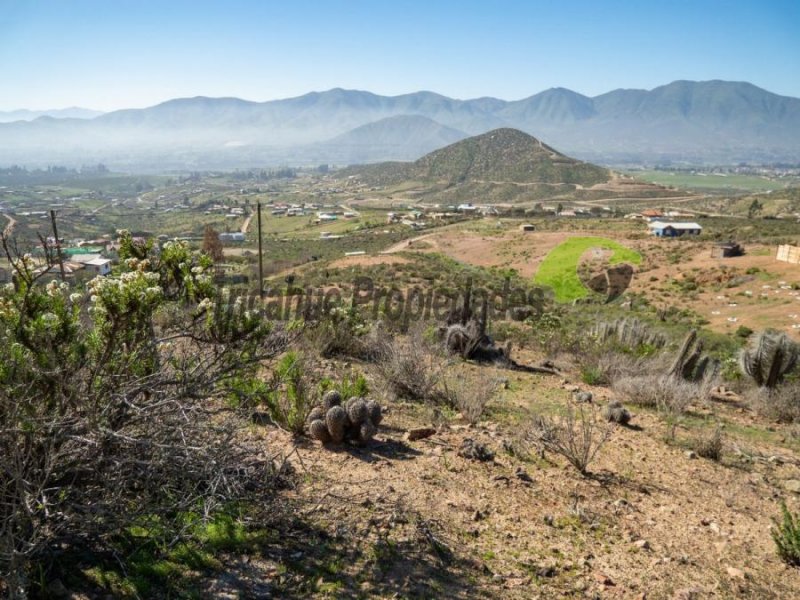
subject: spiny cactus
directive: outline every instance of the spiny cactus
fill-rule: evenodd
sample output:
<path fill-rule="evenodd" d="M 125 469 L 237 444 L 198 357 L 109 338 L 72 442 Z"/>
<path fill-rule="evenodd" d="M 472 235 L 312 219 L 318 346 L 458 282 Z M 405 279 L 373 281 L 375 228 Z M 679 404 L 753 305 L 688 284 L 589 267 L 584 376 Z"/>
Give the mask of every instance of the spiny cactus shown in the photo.
<path fill-rule="evenodd" d="M 786 375 L 794 369 L 800 358 L 800 346 L 788 338 L 785 333 L 780 333 L 776 331 L 765 331 L 758 335 L 751 347 L 743 351 L 741 355 L 741 365 L 744 372 L 753 379 L 758 386 L 770 389 L 776 388 Z"/>
<path fill-rule="evenodd" d="M 332 440 L 337 443 L 344 441 L 345 429 L 348 424 L 348 418 L 345 410 L 340 406 L 333 406 L 326 412 L 326 424 Z"/>
<path fill-rule="evenodd" d="M 323 420 L 324 422 L 325 416 L 325 410 L 321 407 L 314 407 L 310 412 L 307 418 L 307 422 L 312 422 L 318 420 Z"/>
<path fill-rule="evenodd" d="M 377 401 L 373 400 L 369 400 L 367 403 L 367 408 L 369 419 L 376 427 L 379 425 L 383 417 L 381 408 Z"/>
<path fill-rule="evenodd" d="M 315 439 L 324 443 L 328 443 L 332 439 L 327 427 L 326 422 L 321 419 L 312 420 L 309 426 L 309 434 Z"/>
<path fill-rule="evenodd" d="M 346 408 L 346 411 L 351 425 L 355 426 L 359 426 L 368 418 L 368 411 L 366 401 L 362 398 L 353 398 L 348 401 Z"/>
<path fill-rule="evenodd" d="M 699 382 L 708 377 L 713 377 L 715 373 L 719 368 L 719 363 L 702 353 L 703 348 L 702 341 L 697 339 L 697 330 L 691 330 L 687 335 L 669 371 L 670 376 L 693 382 Z"/>
<path fill-rule="evenodd" d="M 337 390 L 330 390 L 325 393 L 322 399 L 322 406 L 323 410 L 327 412 L 331 408 L 334 406 L 339 406 L 342 400 L 341 395 Z"/>
<path fill-rule="evenodd" d="M 619 400 L 612 400 L 606 407 L 604 411 L 604 416 L 607 421 L 624 425 L 628 424 L 632 416 L 630 412 L 625 408 Z"/>
<path fill-rule="evenodd" d="M 633 349 L 646 345 L 661 349 L 666 343 L 666 337 L 662 334 L 651 330 L 647 325 L 635 318 L 625 318 L 610 322 L 600 322 L 594 327 L 592 333 L 602 343 L 614 337 L 618 343 L 626 347 Z"/>
<path fill-rule="evenodd" d="M 366 420 L 359 426 L 359 439 L 362 443 L 366 443 L 372 439 L 377 432 L 377 427 L 370 420 Z"/>
<path fill-rule="evenodd" d="M 349 399 L 344 406 L 333 405 L 326 409 L 324 405 L 339 398 L 327 395 L 323 399 L 323 406 L 314 408 L 309 415 L 307 422 L 309 435 L 313 438 L 324 443 L 349 441 L 361 444 L 365 444 L 372 440 L 382 419 L 382 411 L 380 405 L 375 401 L 357 397 Z"/>

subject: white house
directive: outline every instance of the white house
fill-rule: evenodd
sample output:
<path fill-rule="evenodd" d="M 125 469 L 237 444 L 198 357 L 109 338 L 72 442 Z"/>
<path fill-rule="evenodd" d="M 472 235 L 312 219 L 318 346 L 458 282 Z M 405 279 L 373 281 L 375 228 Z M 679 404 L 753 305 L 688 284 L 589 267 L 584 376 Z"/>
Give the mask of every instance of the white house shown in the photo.
<path fill-rule="evenodd" d="M 658 237 L 677 237 L 685 234 L 690 235 L 698 235 L 702 233 L 702 226 L 694 222 L 675 222 L 653 221 L 648 224 L 649 232 Z"/>
<path fill-rule="evenodd" d="M 110 274 L 112 261 L 106 258 L 96 258 L 84 263 L 86 270 L 94 274 L 104 276 Z"/>

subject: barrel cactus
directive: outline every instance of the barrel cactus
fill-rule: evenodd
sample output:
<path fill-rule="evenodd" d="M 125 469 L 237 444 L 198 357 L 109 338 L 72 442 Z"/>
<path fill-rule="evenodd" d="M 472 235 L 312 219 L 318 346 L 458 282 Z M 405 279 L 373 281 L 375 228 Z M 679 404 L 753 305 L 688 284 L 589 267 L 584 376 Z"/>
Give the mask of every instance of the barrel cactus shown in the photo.
<path fill-rule="evenodd" d="M 309 426 L 309 434 L 315 439 L 323 443 L 328 443 L 332 439 L 327 427 L 326 422 L 321 419 L 312 420 Z"/>
<path fill-rule="evenodd" d="M 604 413 L 606 420 L 623 425 L 625 425 L 629 423 L 632 416 L 630 412 L 624 407 L 620 401 L 616 400 L 612 400 L 606 407 Z"/>
<path fill-rule="evenodd" d="M 350 423 L 354 426 L 360 426 L 368 417 L 367 402 L 362 398 L 353 398 L 347 403 L 346 410 Z"/>
<path fill-rule="evenodd" d="M 337 390 L 330 390 L 325 393 L 322 399 L 322 408 L 326 412 L 335 406 L 339 406 L 342 400 L 341 395 Z"/>
<path fill-rule="evenodd" d="M 381 408 L 377 401 L 373 400 L 369 400 L 367 403 L 367 408 L 369 419 L 376 427 L 379 425 L 383 417 Z"/>
<path fill-rule="evenodd" d="M 377 428 L 370 420 L 365 420 L 361 425 L 359 429 L 359 436 L 358 441 L 365 444 L 372 440 L 372 439 L 377 432 Z"/>
<path fill-rule="evenodd" d="M 333 442 L 339 443 L 344 440 L 345 430 L 348 424 L 348 420 L 346 412 L 341 406 L 333 406 L 327 411 L 326 418 L 326 423 Z"/>
<path fill-rule="evenodd" d="M 310 412 L 307 418 L 307 424 L 317 420 L 321 420 L 324 421 L 325 417 L 325 412 L 322 407 L 314 407 Z"/>

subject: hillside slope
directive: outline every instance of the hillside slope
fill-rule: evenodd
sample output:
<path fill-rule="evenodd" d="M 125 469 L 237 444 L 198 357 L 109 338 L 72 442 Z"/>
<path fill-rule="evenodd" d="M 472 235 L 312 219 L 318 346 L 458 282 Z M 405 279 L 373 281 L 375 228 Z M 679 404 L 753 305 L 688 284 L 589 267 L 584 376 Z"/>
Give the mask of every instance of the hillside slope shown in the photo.
<path fill-rule="evenodd" d="M 346 169 L 339 172 L 340 177 L 356 176 L 369 185 L 397 185 L 406 182 L 415 182 L 447 188 L 458 186 L 462 192 L 467 192 L 467 186 L 484 185 L 498 186 L 511 185 L 523 189 L 538 184 L 554 186 L 571 185 L 589 186 L 609 181 L 611 174 L 609 170 L 565 156 L 532 136 L 515 129 L 503 128 L 460 141 L 426 155 L 412 163 L 391 162 Z"/>

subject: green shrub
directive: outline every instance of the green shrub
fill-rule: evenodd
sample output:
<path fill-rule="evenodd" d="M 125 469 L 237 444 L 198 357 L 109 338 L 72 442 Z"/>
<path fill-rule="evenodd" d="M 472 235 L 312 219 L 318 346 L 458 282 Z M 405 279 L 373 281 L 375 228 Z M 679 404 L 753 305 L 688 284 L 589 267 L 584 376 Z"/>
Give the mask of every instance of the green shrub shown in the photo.
<path fill-rule="evenodd" d="M 596 366 L 587 366 L 582 368 L 581 373 L 581 378 L 583 382 L 589 385 L 600 385 L 609 383 L 602 369 Z"/>
<path fill-rule="evenodd" d="M 780 558 L 789 565 L 800 566 L 800 515 L 793 515 L 788 509 L 785 503 L 781 503 L 781 510 L 782 516 L 780 521 L 773 519 L 774 527 L 771 532 L 774 541 Z"/>
<path fill-rule="evenodd" d="M 275 424 L 297 435 L 303 434 L 306 420 L 314 404 L 307 370 L 302 355 L 294 351 L 290 351 L 283 356 L 274 369 L 272 391 L 268 394 L 266 402 L 271 418 Z"/>

